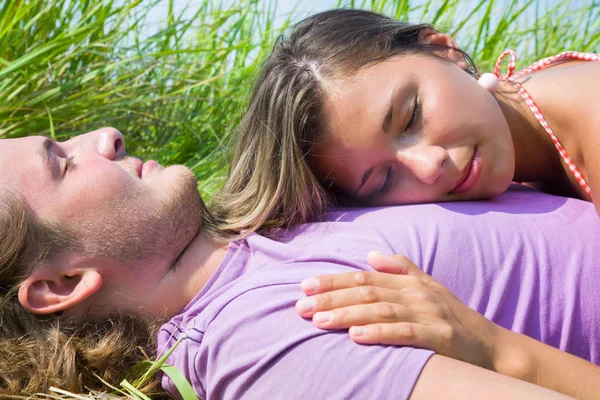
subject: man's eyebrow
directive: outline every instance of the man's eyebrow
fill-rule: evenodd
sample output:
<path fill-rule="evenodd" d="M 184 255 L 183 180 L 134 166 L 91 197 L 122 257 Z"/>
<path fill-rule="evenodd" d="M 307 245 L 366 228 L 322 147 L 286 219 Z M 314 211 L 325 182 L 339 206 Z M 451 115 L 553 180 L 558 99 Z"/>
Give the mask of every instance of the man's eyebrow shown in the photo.
<path fill-rule="evenodd" d="M 53 167 L 50 154 L 51 149 L 54 144 L 53 140 L 49 138 L 45 138 L 45 139 L 42 144 L 42 147 L 40 151 L 41 156 L 44 162 L 45 167 L 49 171 L 54 175 L 57 172 L 53 171 Z"/>
<path fill-rule="evenodd" d="M 389 134 L 389 127 L 392 120 L 393 114 L 394 104 L 396 103 L 397 97 L 398 97 L 400 88 L 399 85 L 396 85 L 393 90 L 392 93 L 390 100 L 389 106 L 386 114 L 383 120 L 382 127 L 382 129 L 384 132 Z"/>

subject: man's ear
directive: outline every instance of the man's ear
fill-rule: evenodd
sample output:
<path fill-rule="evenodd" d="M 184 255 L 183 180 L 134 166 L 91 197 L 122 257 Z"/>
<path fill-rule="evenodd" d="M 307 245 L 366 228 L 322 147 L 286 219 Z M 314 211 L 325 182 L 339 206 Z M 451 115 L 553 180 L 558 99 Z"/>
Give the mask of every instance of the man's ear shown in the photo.
<path fill-rule="evenodd" d="M 446 34 L 438 32 L 430 28 L 423 28 L 420 33 L 422 43 L 435 46 L 445 47 L 447 50 L 440 49 L 435 51 L 437 53 L 448 59 L 456 64 L 464 70 L 468 69 L 468 65 L 463 54 L 455 49 L 459 49 L 459 46 L 453 38 Z"/>
<path fill-rule="evenodd" d="M 102 276 L 94 269 L 88 268 L 64 271 L 60 268 L 53 268 L 53 266 L 41 266 L 32 272 L 19 287 L 18 296 L 21 305 L 28 310 L 36 314 L 48 314 L 66 310 L 81 303 L 88 298 L 102 286 Z"/>

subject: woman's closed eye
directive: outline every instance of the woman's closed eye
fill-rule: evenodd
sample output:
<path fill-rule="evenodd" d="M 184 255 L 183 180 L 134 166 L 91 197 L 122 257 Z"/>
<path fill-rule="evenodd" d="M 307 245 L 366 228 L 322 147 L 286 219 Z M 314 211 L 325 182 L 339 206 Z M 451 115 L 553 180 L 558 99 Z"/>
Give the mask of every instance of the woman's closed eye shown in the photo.
<path fill-rule="evenodd" d="M 380 197 L 384 195 L 390 190 L 393 185 L 394 171 L 392 166 L 388 166 L 385 173 L 385 177 L 379 189 L 371 196 L 373 200 L 377 200 Z M 420 115 L 420 105 L 419 100 L 417 95 L 415 95 L 412 104 L 412 111 L 411 116 L 404 129 L 402 134 L 406 133 L 409 129 L 415 125 Z"/>

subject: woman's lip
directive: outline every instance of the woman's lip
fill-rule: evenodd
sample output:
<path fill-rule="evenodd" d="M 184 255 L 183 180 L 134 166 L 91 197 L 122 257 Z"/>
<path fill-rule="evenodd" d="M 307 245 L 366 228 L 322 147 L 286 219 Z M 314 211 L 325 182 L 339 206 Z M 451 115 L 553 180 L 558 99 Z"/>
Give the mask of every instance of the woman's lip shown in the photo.
<path fill-rule="evenodd" d="M 477 147 L 472 159 L 464 178 L 462 179 L 452 191 L 451 193 L 462 193 L 467 192 L 474 188 L 478 182 L 482 174 L 482 161 L 480 153 Z"/>
<path fill-rule="evenodd" d="M 141 177 L 142 177 L 148 173 L 149 171 L 157 166 L 159 166 L 158 162 L 154 160 L 149 160 L 144 163 L 143 163 L 141 171 Z"/>

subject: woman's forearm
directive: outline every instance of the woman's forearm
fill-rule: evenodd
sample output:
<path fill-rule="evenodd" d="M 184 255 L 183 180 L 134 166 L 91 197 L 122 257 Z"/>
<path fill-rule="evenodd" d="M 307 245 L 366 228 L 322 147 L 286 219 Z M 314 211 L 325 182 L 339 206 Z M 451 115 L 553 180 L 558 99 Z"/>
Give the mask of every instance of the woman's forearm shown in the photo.
<path fill-rule="evenodd" d="M 413 346 L 430 349 L 441 355 L 452 358 L 487 369 L 580 399 L 600 399 L 600 367 L 589 362 L 521 334 L 503 328 L 476 311 L 468 307 L 450 291 L 402 255 L 388 256 L 376 253 L 368 255 L 370 264 L 380 272 L 356 272 L 313 277 L 300 285 L 309 298 L 301 299 L 297 304 L 297 310 L 301 316 L 312 319 L 316 326 L 323 329 L 340 329 L 349 328 L 349 336 L 358 343 Z"/>
<path fill-rule="evenodd" d="M 499 373 L 519 379 L 580 399 L 600 399 L 600 367 L 590 362 L 550 346 L 524 335 L 518 334 L 498 326 L 497 347 L 497 352 L 494 356 L 494 370 Z"/>

